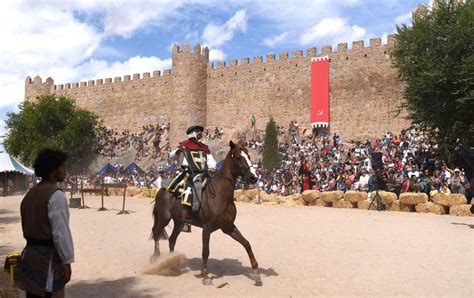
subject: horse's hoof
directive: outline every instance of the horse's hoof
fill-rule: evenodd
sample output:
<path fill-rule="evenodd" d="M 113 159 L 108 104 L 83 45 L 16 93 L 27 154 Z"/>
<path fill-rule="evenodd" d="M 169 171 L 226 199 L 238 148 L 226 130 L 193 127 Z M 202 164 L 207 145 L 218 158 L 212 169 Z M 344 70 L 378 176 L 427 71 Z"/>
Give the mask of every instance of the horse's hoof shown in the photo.
<path fill-rule="evenodd" d="M 255 274 L 253 273 L 251 274 L 253 281 L 254 279 L 255 283 L 254 285 L 257 286 L 261 286 L 263 285 L 260 274 Z"/>
<path fill-rule="evenodd" d="M 213 285 L 212 280 L 209 278 L 203 278 L 202 283 L 203 281 L 203 285 L 208 286 L 209 286 Z"/>
<path fill-rule="evenodd" d="M 151 265 L 153 263 L 158 259 L 159 255 L 157 255 L 153 254 L 150 258 L 149 262 L 150 262 Z"/>

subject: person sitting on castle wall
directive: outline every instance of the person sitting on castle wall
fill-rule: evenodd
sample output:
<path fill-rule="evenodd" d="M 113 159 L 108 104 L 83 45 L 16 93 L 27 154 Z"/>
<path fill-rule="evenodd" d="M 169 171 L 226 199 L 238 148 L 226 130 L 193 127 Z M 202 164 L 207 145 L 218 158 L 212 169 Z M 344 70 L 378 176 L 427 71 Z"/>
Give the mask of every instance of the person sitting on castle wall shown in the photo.
<path fill-rule="evenodd" d="M 195 125 L 188 128 L 186 132 L 189 139 L 183 141 L 179 144 L 178 148 L 170 153 L 171 158 L 178 158 L 180 166 L 184 170 L 168 185 L 167 190 L 181 198 L 182 208 L 183 232 L 191 232 L 191 226 L 189 218 L 190 211 L 197 212 L 200 206 L 200 198 L 206 173 L 209 171 L 214 172 L 216 168 L 216 162 L 211 153 L 207 145 L 200 142 L 203 136 L 204 127 Z"/>

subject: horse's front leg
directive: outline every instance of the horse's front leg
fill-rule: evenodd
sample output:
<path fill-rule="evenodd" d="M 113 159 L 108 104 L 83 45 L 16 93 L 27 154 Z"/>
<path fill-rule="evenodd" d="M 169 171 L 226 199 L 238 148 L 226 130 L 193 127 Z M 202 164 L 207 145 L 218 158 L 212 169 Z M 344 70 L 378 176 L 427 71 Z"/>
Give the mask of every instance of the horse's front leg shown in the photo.
<path fill-rule="evenodd" d="M 226 234 L 227 234 L 237 241 L 244 247 L 248 254 L 252 268 L 252 277 L 255 282 L 256 287 L 257 286 L 262 286 L 262 282 L 260 274 L 258 267 L 258 263 L 253 253 L 251 246 L 249 242 L 240 232 L 235 225 L 232 224 L 232 225 L 227 228 L 221 230 Z"/>
<path fill-rule="evenodd" d="M 212 285 L 212 281 L 209 277 L 207 269 L 207 263 L 210 252 L 209 248 L 210 236 L 210 230 L 205 227 L 203 227 L 202 238 L 202 242 L 203 246 L 202 251 L 202 260 L 203 260 L 201 273 L 203 280 L 202 280 L 204 285 Z"/>

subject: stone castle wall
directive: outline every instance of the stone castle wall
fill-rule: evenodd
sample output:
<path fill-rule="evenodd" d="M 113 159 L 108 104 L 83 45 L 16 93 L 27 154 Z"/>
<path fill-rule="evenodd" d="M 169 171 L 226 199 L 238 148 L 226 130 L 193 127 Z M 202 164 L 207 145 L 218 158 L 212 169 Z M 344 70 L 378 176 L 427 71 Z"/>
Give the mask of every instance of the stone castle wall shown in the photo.
<path fill-rule="evenodd" d="M 109 79 L 54 86 L 54 81 L 49 77 L 44 84 L 38 76 L 33 81 L 28 76 L 25 86 L 25 95 L 29 100 L 46 93 L 67 94 L 76 99 L 78 105 L 96 112 L 109 128 L 139 130 L 142 125 L 171 122 L 171 145 L 175 146 L 181 138 L 185 137 L 184 132 L 189 125 L 197 123 L 210 127 L 223 127 L 225 131 L 242 129 L 250 126 L 251 115 L 257 116 L 257 127 L 263 130 L 269 117 L 273 116 L 278 124 L 286 126 L 291 120 L 296 120 L 304 127 L 309 127 L 311 63 L 311 57 L 329 56 L 330 74 L 330 132 L 338 132 L 345 140 L 363 140 L 380 137 L 386 129 L 396 133 L 410 124 L 400 116 L 396 117 L 396 110 L 403 100 L 403 84 L 397 79 L 397 71 L 392 67 L 389 52 L 395 40 L 390 35 L 387 44 L 382 45 L 380 38 L 371 39 L 369 45 L 365 47 L 363 41 L 355 41 L 349 50 L 346 43 L 340 43 L 335 51 L 329 46 L 324 46 L 319 53 L 315 48 L 309 48 L 305 54 L 301 51 L 294 51 L 290 57 L 288 53 L 281 53 L 278 58 L 273 54 L 267 54 L 265 60 L 261 57 L 245 58 L 215 65 L 209 62 L 209 51 L 197 45 L 192 52 L 187 44 L 181 49 L 176 45 L 172 52 L 172 69 L 159 72 L 140 74 Z"/>

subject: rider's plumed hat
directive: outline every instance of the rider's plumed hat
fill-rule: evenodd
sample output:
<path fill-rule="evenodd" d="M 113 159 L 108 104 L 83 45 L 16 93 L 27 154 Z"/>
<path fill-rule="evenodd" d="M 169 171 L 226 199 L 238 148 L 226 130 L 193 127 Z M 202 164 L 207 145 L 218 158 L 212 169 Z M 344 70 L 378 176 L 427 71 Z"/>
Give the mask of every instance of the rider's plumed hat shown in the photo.
<path fill-rule="evenodd" d="M 194 125 L 192 126 L 191 126 L 187 129 L 186 134 L 191 134 L 192 132 L 197 130 L 204 131 L 204 130 L 203 126 L 198 125 Z"/>

